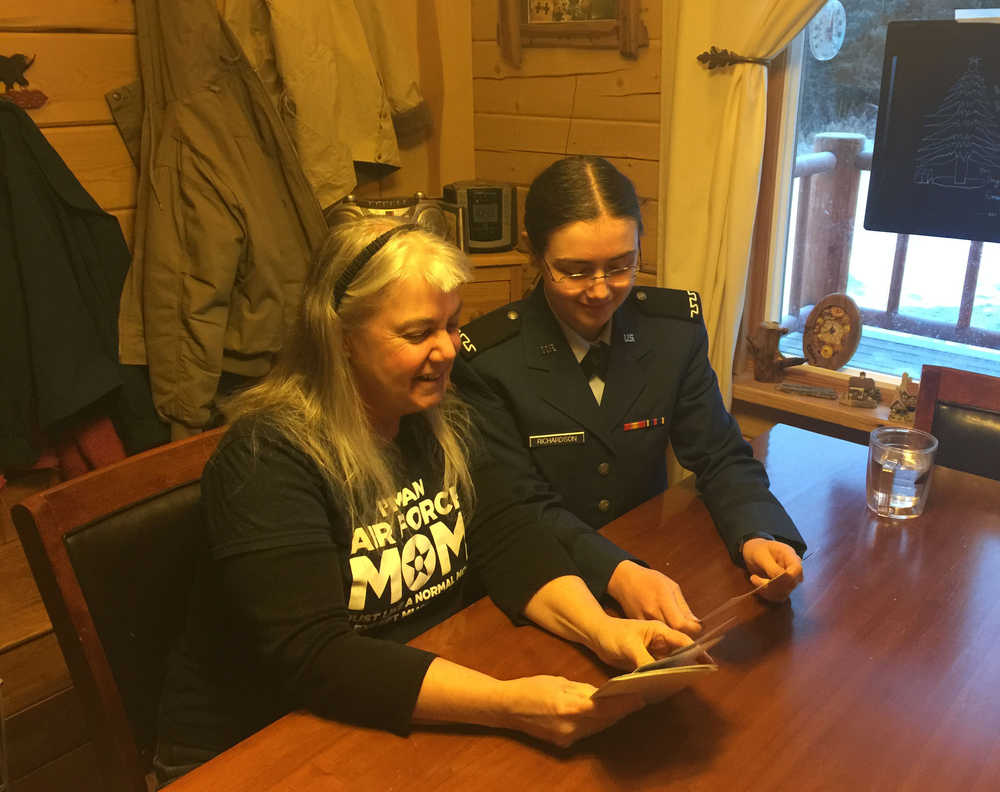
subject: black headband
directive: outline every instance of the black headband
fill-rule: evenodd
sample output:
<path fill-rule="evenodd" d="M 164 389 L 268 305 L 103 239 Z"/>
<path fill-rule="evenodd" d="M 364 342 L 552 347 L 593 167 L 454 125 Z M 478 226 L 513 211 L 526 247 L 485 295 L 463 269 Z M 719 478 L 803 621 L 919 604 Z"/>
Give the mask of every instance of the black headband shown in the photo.
<path fill-rule="evenodd" d="M 367 262 L 396 234 L 421 229 L 418 224 L 401 224 L 383 233 L 370 242 L 350 263 L 344 270 L 338 278 L 334 288 L 334 295 L 333 304 L 334 310 L 338 310 L 343 297 L 350 285 Z"/>

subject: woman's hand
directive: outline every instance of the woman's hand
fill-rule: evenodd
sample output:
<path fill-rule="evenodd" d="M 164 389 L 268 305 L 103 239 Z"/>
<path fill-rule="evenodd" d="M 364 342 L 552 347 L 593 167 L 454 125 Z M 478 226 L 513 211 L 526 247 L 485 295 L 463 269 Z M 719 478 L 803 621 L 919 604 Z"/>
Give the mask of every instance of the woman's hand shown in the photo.
<path fill-rule="evenodd" d="M 670 628 L 658 621 L 616 618 L 608 616 L 594 631 L 588 645 L 602 661 L 609 665 L 628 671 L 668 654 L 675 649 L 692 643 L 692 639 L 685 634 Z"/>
<path fill-rule="evenodd" d="M 595 687 L 558 677 L 536 676 L 502 681 L 437 657 L 428 666 L 413 712 L 414 722 L 464 722 L 518 730 L 563 747 L 605 728 L 643 705 L 643 698 L 634 694 L 592 700 Z M 594 598 L 580 577 L 564 576 L 550 581 L 537 591 L 525 607 L 524 613 L 539 625 L 559 636 L 588 646 L 607 664 L 629 671 L 692 641 L 689 637 L 666 626 L 662 622 L 615 618 L 608 615 Z"/>
<path fill-rule="evenodd" d="M 622 561 L 615 569 L 607 585 L 607 593 L 617 601 L 626 617 L 634 619 L 653 619 L 661 621 L 673 628 L 691 634 L 701 631 L 701 625 L 690 609 L 677 583 L 669 577 L 655 570 L 644 567 L 632 561 Z"/>
<path fill-rule="evenodd" d="M 644 705 L 643 699 L 635 694 L 592 699 L 596 687 L 555 676 L 537 676 L 500 680 L 438 657 L 433 660 L 427 670 L 413 712 L 413 722 L 420 723 L 463 722 L 519 731 L 562 747 L 602 730 Z"/>
<path fill-rule="evenodd" d="M 637 695 L 613 696 L 594 700 L 590 698 L 597 688 L 590 685 L 554 676 L 533 676 L 501 682 L 505 704 L 505 714 L 498 725 L 519 731 L 562 747 L 567 747 L 579 740 L 606 728 L 644 705 L 643 699 Z"/>
<path fill-rule="evenodd" d="M 775 581 L 760 591 L 760 596 L 772 602 L 784 601 L 803 578 L 801 560 L 793 548 L 786 543 L 762 538 L 753 538 L 743 543 L 742 554 L 746 567 L 751 576 L 751 585 L 759 586 L 771 580 Z"/>
<path fill-rule="evenodd" d="M 609 616 L 594 598 L 580 577 L 566 576 L 551 580 L 534 595 L 525 608 L 524 613 L 529 619 L 560 637 L 583 644 L 593 651 L 607 664 L 630 671 L 638 666 L 653 661 L 655 655 L 665 655 L 675 647 L 691 644 L 690 638 L 660 622 L 631 619 L 620 619 Z"/>

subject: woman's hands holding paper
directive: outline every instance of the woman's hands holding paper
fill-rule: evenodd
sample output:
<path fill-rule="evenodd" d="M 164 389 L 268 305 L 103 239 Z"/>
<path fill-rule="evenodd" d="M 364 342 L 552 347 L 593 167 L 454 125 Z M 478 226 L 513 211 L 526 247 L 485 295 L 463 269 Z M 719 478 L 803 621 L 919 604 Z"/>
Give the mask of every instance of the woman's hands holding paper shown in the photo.
<path fill-rule="evenodd" d="M 671 652 L 675 649 L 692 643 L 692 639 L 683 633 L 670 628 L 658 621 L 608 617 L 594 632 L 590 647 L 601 660 L 607 664 L 627 671 L 631 671 Z"/>
<path fill-rule="evenodd" d="M 660 621 L 677 630 L 693 635 L 701 630 L 701 625 L 690 609 L 677 582 L 662 573 L 631 561 L 622 561 L 615 569 L 608 583 L 607 593 L 617 601 L 626 617 L 633 619 L 652 619 Z"/>
<path fill-rule="evenodd" d="M 624 717 L 645 706 L 645 700 L 639 695 L 634 694 L 598 699 L 593 698 L 596 688 L 591 685 L 553 676 L 534 676 L 502 682 L 504 715 L 495 724 L 517 730 L 562 747 L 567 747 L 578 740 L 603 730 Z"/>

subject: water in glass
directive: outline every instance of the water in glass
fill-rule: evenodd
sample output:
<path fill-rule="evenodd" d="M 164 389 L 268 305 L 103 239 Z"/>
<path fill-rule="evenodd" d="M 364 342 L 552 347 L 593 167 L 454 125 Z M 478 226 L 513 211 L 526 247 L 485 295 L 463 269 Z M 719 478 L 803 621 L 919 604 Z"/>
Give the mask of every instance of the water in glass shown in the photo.
<path fill-rule="evenodd" d="M 898 519 L 908 519 L 922 514 L 930 488 L 937 440 L 929 434 L 910 429 L 884 427 L 873 432 L 870 443 L 867 489 L 867 503 L 869 508 L 878 515 Z"/>

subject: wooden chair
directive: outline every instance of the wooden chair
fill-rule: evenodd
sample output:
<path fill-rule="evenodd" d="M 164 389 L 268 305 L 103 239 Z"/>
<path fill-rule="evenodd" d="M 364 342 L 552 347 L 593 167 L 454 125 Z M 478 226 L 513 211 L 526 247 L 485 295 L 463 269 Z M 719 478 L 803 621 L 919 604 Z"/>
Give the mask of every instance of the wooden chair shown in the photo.
<path fill-rule="evenodd" d="M 0 792 L 7 792 L 8 785 L 7 762 L 6 725 L 5 694 L 3 678 L 0 678 Z"/>
<path fill-rule="evenodd" d="M 922 370 L 914 427 L 932 433 L 939 441 L 936 464 L 1000 480 L 1000 378 L 944 367 L 925 365 Z"/>
<path fill-rule="evenodd" d="M 13 508 L 13 519 L 74 683 L 87 712 L 106 790 L 117 792 L 143 792 L 156 786 L 150 771 L 155 742 L 157 711 L 169 649 L 186 623 L 188 601 L 196 559 L 204 541 L 200 501 L 200 480 L 204 466 L 224 430 L 219 429 L 142 453 L 32 496 Z"/>

